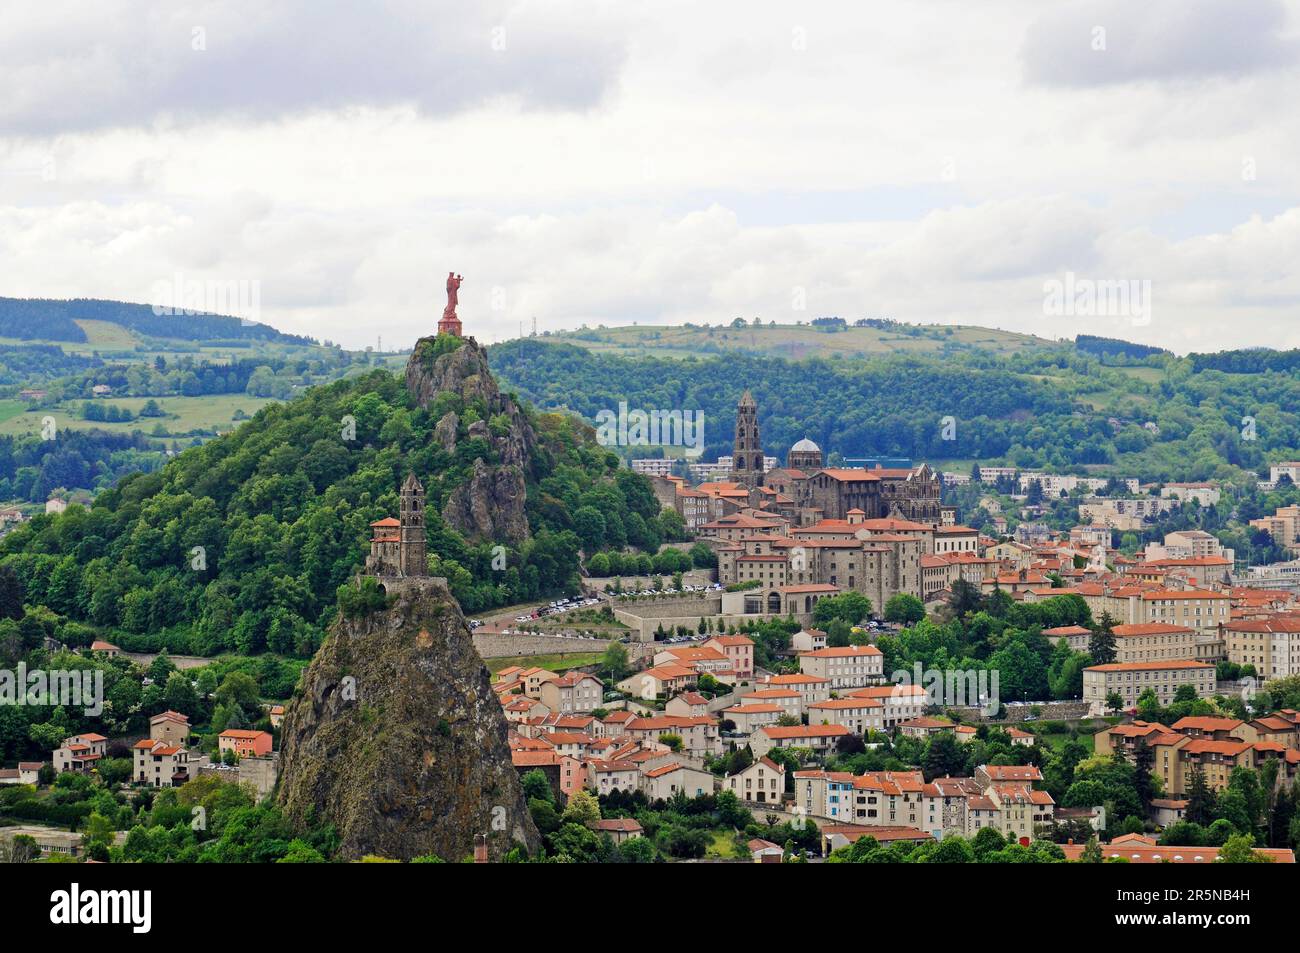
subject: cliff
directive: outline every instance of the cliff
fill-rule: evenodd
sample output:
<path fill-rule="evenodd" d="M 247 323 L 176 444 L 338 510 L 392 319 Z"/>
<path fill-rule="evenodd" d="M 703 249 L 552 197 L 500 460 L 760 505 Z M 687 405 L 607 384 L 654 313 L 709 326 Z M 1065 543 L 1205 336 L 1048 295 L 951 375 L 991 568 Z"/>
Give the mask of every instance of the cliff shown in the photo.
<path fill-rule="evenodd" d="M 538 439 L 527 417 L 513 399 L 500 392 L 488 366 L 486 351 L 472 338 L 465 338 L 456 349 L 439 354 L 437 339 L 428 337 L 418 340 L 405 371 L 406 387 L 419 407 L 427 410 L 441 392 L 456 394 L 467 404 L 484 407 L 487 420 L 477 420 L 466 427 L 455 413 L 446 413 L 438 422 L 434 436 L 445 451 L 453 452 L 461 440 L 473 436 L 487 441 L 499 461 L 492 465 L 477 457 L 470 480 L 453 491 L 442 507 L 442 518 L 471 540 L 507 540 L 518 544 L 530 535 L 524 502 L 528 476 L 532 476 Z"/>
<path fill-rule="evenodd" d="M 390 596 L 390 607 L 358 618 L 340 618 L 305 673 L 286 714 L 282 735 L 280 801 L 289 820 L 300 823 L 310 817 L 333 823 L 341 839 L 341 856 L 353 859 L 369 853 L 402 860 L 431 853 L 452 862 L 472 854 L 475 834 L 487 834 L 490 854 L 499 860 L 516 842 L 535 852 L 539 843 L 507 745 L 507 724 L 459 607 L 441 578 L 405 581 Z"/>

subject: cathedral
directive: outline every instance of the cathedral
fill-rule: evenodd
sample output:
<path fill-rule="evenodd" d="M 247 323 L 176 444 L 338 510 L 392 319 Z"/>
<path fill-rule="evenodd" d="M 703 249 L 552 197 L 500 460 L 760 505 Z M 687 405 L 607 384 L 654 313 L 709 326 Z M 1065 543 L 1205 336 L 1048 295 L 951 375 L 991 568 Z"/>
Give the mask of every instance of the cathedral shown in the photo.
<path fill-rule="evenodd" d="M 764 463 L 757 418 L 757 405 L 749 390 L 746 388 L 737 406 L 731 474 L 731 480 L 753 490 L 763 485 Z"/>
<path fill-rule="evenodd" d="M 422 577 L 427 575 L 426 537 L 424 519 L 425 490 L 414 474 L 410 473 L 401 487 L 400 495 L 399 520 L 389 517 L 371 523 L 372 534 L 371 551 L 366 561 L 366 573 L 377 576 Z"/>
<path fill-rule="evenodd" d="M 824 519 L 845 520 L 851 511 L 860 511 L 866 519 L 900 519 L 937 525 L 945 521 L 941 499 L 940 476 L 926 464 L 904 469 L 825 467 L 821 447 L 806 437 L 796 442 L 788 452 L 785 466 L 765 473 L 756 402 L 747 388 L 737 404 L 731 482 L 749 490 L 749 506 L 774 511 L 791 518 L 794 525 L 809 525 Z"/>

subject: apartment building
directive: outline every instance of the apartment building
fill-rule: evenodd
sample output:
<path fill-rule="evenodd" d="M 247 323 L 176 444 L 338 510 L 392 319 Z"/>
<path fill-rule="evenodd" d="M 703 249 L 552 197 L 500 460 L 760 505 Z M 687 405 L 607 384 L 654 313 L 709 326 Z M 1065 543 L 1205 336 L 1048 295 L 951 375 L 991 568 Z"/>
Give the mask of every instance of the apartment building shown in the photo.
<path fill-rule="evenodd" d="M 829 679 L 808 674 L 793 673 L 770 676 L 762 685 L 768 689 L 780 689 L 793 690 L 800 693 L 804 708 L 815 702 L 830 698 L 831 686 Z"/>
<path fill-rule="evenodd" d="M 1239 665 L 1253 665 L 1258 676 L 1264 679 L 1280 678 L 1300 674 L 1300 616 L 1278 614 L 1269 618 L 1233 620 L 1227 624 L 1224 632 L 1228 660 Z"/>
<path fill-rule="evenodd" d="M 801 653 L 798 657 L 801 673 L 828 680 L 832 692 L 865 687 L 883 681 L 884 656 L 880 649 L 873 645 L 850 645 Z"/>
<path fill-rule="evenodd" d="M 849 729 L 841 725 L 825 725 L 787 726 L 768 725 L 755 730 L 750 740 L 750 747 L 756 757 L 764 757 L 775 747 L 788 747 L 808 748 L 818 755 L 823 756 L 831 752 L 840 738 L 852 734 Z"/>
<path fill-rule="evenodd" d="M 1149 662 L 1176 659 L 1197 659 L 1199 634 L 1192 628 L 1159 622 L 1116 625 L 1111 629 L 1115 637 L 1116 662 L 1123 663 Z"/>
<path fill-rule="evenodd" d="M 857 734 L 864 734 L 868 731 L 884 731 L 884 704 L 878 699 L 849 697 L 830 699 L 812 704 L 807 708 L 809 724 L 842 725 Z"/>
<path fill-rule="evenodd" d="M 1230 621 L 1231 596 L 1223 592 L 1195 589 L 1180 590 L 1172 589 L 1148 590 L 1135 597 L 1138 618 L 1129 619 L 1134 623 L 1164 623 L 1191 628 L 1202 634 L 1212 635 L 1218 633 L 1219 626 Z"/>
<path fill-rule="evenodd" d="M 923 686 L 911 684 L 893 684 L 891 685 L 871 686 L 846 692 L 848 697 L 879 701 L 883 705 L 881 713 L 882 730 L 892 730 L 895 726 L 922 716 L 929 704 L 929 698 Z"/>
<path fill-rule="evenodd" d="M 1177 690 L 1184 685 L 1192 685 L 1199 698 L 1211 698 L 1215 691 L 1215 666 L 1192 660 L 1167 660 L 1163 661 L 1115 663 L 1087 667 L 1083 671 L 1083 699 L 1089 703 L 1091 713 L 1098 716 L 1107 713 L 1106 699 L 1114 692 L 1121 697 L 1125 710 L 1136 707 L 1138 697 L 1149 688 L 1154 690 L 1161 705 L 1171 704 Z"/>
<path fill-rule="evenodd" d="M 588 713 L 602 706 L 603 692 L 603 682 L 593 675 L 575 669 L 563 675 L 542 683 L 540 687 L 540 701 L 554 714 Z"/>

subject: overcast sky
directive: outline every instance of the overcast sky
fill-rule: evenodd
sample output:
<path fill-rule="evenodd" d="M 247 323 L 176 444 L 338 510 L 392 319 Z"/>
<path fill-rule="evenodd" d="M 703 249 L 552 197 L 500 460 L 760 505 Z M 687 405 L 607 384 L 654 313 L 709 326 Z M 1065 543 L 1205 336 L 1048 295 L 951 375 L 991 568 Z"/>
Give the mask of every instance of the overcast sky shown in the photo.
<path fill-rule="evenodd" d="M 282 329 L 355 345 L 407 346 L 438 321 L 448 269 L 464 273 L 460 317 L 480 340 L 504 340 L 535 316 L 542 330 L 600 324 L 807 320 L 821 315 L 989 325 L 1054 337 L 1096 332 L 1187 351 L 1300 342 L 1300 0 L 1203 0 L 808 2 L 387 2 L 348 6 L 307 2 L 0 2 L 0 295 L 154 300 L 160 281 L 258 282 L 261 319 Z M 1048 290 L 1066 282 L 1133 282 L 1134 305 L 1097 315 L 1053 313 Z"/>

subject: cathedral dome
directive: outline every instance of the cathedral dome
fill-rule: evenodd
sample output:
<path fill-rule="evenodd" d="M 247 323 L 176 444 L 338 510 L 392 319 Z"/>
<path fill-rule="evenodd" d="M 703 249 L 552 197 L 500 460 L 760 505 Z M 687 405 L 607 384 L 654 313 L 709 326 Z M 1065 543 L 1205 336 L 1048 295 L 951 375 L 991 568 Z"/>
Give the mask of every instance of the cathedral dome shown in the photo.
<path fill-rule="evenodd" d="M 792 445 L 791 450 L 797 452 L 820 452 L 818 445 L 806 437 Z"/>

